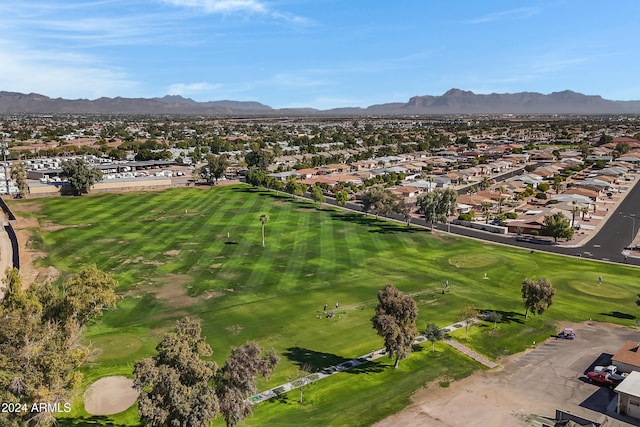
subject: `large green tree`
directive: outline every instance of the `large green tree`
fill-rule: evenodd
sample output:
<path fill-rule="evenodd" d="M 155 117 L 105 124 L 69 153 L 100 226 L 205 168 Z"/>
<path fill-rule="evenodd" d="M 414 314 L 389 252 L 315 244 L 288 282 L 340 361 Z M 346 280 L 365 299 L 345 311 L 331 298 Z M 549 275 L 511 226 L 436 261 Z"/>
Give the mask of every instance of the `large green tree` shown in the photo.
<path fill-rule="evenodd" d="M 11 166 L 10 175 L 11 179 L 15 181 L 18 188 L 18 192 L 15 196 L 19 198 L 26 196 L 29 192 L 29 188 L 27 182 L 27 174 L 25 165 L 21 162 L 17 162 Z"/>
<path fill-rule="evenodd" d="M 102 172 L 98 169 L 90 167 L 84 160 L 80 158 L 66 160 L 62 165 L 62 170 L 61 177 L 66 178 L 76 195 L 88 194 L 92 186 L 97 182 L 102 179 Z"/>
<path fill-rule="evenodd" d="M 573 237 L 574 231 L 569 221 L 562 212 L 557 212 L 553 214 L 544 216 L 544 225 L 541 230 L 542 235 L 553 237 L 556 243 L 559 238 L 563 238 L 569 240 Z"/>
<path fill-rule="evenodd" d="M 40 402 L 64 402 L 70 400 L 72 391 L 81 383 L 82 375 L 77 369 L 91 359 L 92 351 L 81 342 L 84 324 L 99 314 L 97 310 L 84 310 L 82 315 L 64 308 L 74 304 L 69 302 L 70 296 L 50 283 L 32 285 L 26 292 L 22 288 L 22 283 L 17 269 L 7 270 L 5 281 L 5 294 L 0 304 L 0 395 L 0 402 L 22 402 L 30 409 L 32 404 Z M 55 414 L 47 410 L 40 412 L 29 411 L 17 413 L 0 413 L 0 425 L 5 426 L 32 425 L 50 425 L 55 422 Z M 99 296 L 91 297 L 93 306 L 102 307 L 113 304 L 110 299 L 104 300 Z"/>
<path fill-rule="evenodd" d="M 233 348 L 230 355 L 216 377 L 216 394 L 219 401 L 220 411 L 226 422 L 227 426 L 233 426 L 252 414 L 251 405 L 248 400 L 250 396 L 257 393 L 256 376 L 268 377 L 273 371 L 279 360 L 274 351 L 269 351 L 264 354 L 258 344 L 254 342 L 249 342 L 240 347 Z"/>
<path fill-rule="evenodd" d="M 341 189 L 337 191 L 336 190 L 335 195 L 336 203 L 340 206 L 346 206 L 347 203 L 349 199 L 349 194 L 347 190 L 345 189 Z"/>
<path fill-rule="evenodd" d="M 415 301 L 411 296 L 405 295 L 394 286 L 388 283 L 383 289 L 378 292 L 378 303 L 375 316 L 371 319 L 373 326 L 377 331 L 379 336 L 383 337 L 385 341 L 385 347 L 389 358 L 395 357 L 395 361 L 394 368 L 398 367 L 400 360 L 407 358 L 411 352 L 413 343 L 417 335 L 416 320 L 418 313 L 417 305 Z"/>
<path fill-rule="evenodd" d="M 272 152 L 261 148 L 254 148 L 245 154 L 245 160 L 247 164 L 250 168 L 255 168 L 264 171 L 266 171 L 273 161 L 275 157 Z"/>
<path fill-rule="evenodd" d="M 138 400 L 138 410 L 143 426 L 175 426 L 180 427 L 205 426 L 213 421 L 219 410 L 218 398 L 211 384 L 217 371 L 217 366 L 214 362 L 202 359 L 212 355 L 213 351 L 201 335 L 201 325 L 199 320 L 186 318 L 176 322 L 174 331 L 166 334 L 156 349 L 158 355 L 136 362 L 134 369 L 134 388 L 140 392 Z"/>
<path fill-rule="evenodd" d="M 394 212 L 395 212 L 402 216 L 408 227 L 410 225 L 412 217 L 412 213 L 415 206 L 415 204 L 407 201 L 406 199 L 400 199 L 394 206 Z"/>
<path fill-rule="evenodd" d="M 389 190 L 380 185 L 374 185 L 364 192 L 361 199 L 363 206 L 363 211 L 367 212 L 372 209 L 375 213 L 376 219 L 380 214 L 385 216 L 392 212 L 397 202 L 397 197 Z"/>
<path fill-rule="evenodd" d="M 320 206 L 326 201 L 323 190 L 319 185 L 313 185 L 310 190 L 312 199 Z"/>
<path fill-rule="evenodd" d="M 230 164 L 228 156 L 225 154 L 219 155 L 215 155 L 211 154 L 207 156 L 207 164 L 200 169 L 200 177 L 206 179 L 208 183 L 217 183 L 218 180 L 225 176 L 226 171 Z"/>
<path fill-rule="evenodd" d="M 305 192 L 305 187 L 304 185 L 299 183 L 295 178 L 289 178 L 286 183 L 285 186 L 285 191 L 290 194 L 297 197 L 303 196 Z"/>
<path fill-rule="evenodd" d="M 547 278 L 541 277 L 534 281 L 529 278 L 525 278 L 522 283 L 522 296 L 525 308 L 525 319 L 527 318 L 529 312 L 540 315 L 549 307 L 552 305 L 552 301 L 556 291 Z"/>
<path fill-rule="evenodd" d="M 119 297 L 114 293 L 118 282 L 108 274 L 98 269 L 94 264 L 65 281 L 62 285 L 62 290 L 65 297 L 62 303 L 61 312 L 68 318 L 75 317 L 84 325 L 88 320 L 102 316 L 103 311 L 115 307 Z"/>
<path fill-rule="evenodd" d="M 418 204 L 420 208 L 420 212 L 425 216 L 425 220 L 431 223 L 433 228 L 434 222 L 446 222 L 448 216 L 454 212 L 457 198 L 457 191 L 450 189 L 437 189 L 424 194 L 423 194 L 418 197 Z"/>

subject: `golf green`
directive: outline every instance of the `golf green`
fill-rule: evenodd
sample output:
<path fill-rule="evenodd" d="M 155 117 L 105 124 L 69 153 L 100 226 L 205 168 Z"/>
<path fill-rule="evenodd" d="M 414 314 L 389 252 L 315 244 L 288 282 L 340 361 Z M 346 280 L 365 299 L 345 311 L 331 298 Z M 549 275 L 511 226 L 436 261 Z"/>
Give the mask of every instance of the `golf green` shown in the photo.
<path fill-rule="evenodd" d="M 265 348 L 274 348 L 282 358 L 274 374 L 261 388 L 273 387 L 298 375 L 300 365 L 315 370 L 368 353 L 384 345 L 371 326 L 377 291 L 390 282 L 404 292 L 414 294 L 420 310 L 418 327 L 434 322 L 443 326 L 457 321 L 461 306 L 470 303 L 483 310 L 496 310 L 504 315 L 497 329 L 473 327 L 466 344 L 492 359 L 523 350 L 534 339 L 541 340 L 553 330 L 558 320 L 579 321 L 590 319 L 631 325 L 637 311 L 635 273 L 632 268 L 531 252 L 439 234 L 432 235 L 428 230 L 380 221 L 359 213 L 324 208 L 272 192 L 239 186 L 206 189 L 183 188 L 164 191 L 21 200 L 9 202 L 18 215 L 35 215 L 41 226 L 33 232 L 32 243 L 46 254 L 36 265 L 60 269 L 63 278 L 93 263 L 119 280 L 118 292 L 123 296 L 116 310 L 106 312 L 85 334 L 85 340 L 102 349 L 97 359 L 83 371 L 92 379 L 99 372 L 131 370 L 134 361 L 154 353 L 154 346 L 178 318 L 189 315 L 202 319 L 204 334 L 213 348 L 215 361 L 222 365 L 231 348 L 253 339 Z M 329 425 L 345 402 L 355 402 L 375 389 L 377 398 L 393 403 L 372 408 L 355 404 L 341 425 L 353 425 L 365 418 L 371 422 L 400 409 L 414 391 L 431 378 L 465 376 L 480 367 L 440 345 L 432 356 L 429 346 L 400 365 L 430 370 L 428 376 L 409 381 L 391 373 L 385 363 L 374 364 L 369 371 L 331 378 L 331 394 L 319 382 L 307 392 L 315 407 L 303 406 L 302 412 L 313 411 L 316 424 Z M 556 289 L 553 306 L 542 315 L 524 320 L 520 286 L 524 277 L 547 276 Z M 301 408 L 286 399 L 257 408 L 250 424 L 290 422 Z M 132 426 L 130 412 L 107 419 Z M 265 225 L 265 248 L 261 240 L 261 214 L 270 216 Z M 434 358 L 444 354 L 455 367 L 434 363 Z M 323 313 L 325 303 L 336 315 L 329 320 Z M 593 279 L 602 274 L 606 279 L 600 287 Z M 80 408 L 70 417 L 87 417 Z"/>

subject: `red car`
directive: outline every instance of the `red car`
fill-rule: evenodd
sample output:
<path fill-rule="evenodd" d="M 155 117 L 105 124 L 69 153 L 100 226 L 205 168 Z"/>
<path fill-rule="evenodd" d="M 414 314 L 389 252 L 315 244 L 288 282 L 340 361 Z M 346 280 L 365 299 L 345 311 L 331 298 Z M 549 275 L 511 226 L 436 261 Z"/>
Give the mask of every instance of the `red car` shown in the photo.
<path fill-rule="evenodd" d="M 614 387 L 620 384 L 624 379 L 624 377 L 615 374 L 611 374 L 607 372 L 603 371 L 597 372 L 593 371 L 587 373 L 587 377 L 590 382 L 597 383 L 603 385 L 609 386 L 610 387 Z"/>

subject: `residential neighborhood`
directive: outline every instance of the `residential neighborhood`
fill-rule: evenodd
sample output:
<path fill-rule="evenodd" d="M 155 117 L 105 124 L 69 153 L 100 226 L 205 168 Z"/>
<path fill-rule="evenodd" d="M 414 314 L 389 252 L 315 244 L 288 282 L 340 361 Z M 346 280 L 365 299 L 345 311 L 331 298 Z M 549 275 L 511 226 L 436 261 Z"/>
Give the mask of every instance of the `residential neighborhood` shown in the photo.
<path fill-rule="evenodd" d="M 61 165 L 66 159 L 80 157 L 102 172 L 102 179 L 94 185 L 94 191 L 154 189 L 197 184 L 191 172 L 206 165 L 207 156 L 227 156 L 229 164 L 221 180 L 242 180 L 250 167 L 245 156 L 247 152 L 264 151 L 271 157 L 266 169 L 275 189 L 283 189 L 286 182 L 292 180 L 309 188 L 319 186 L 328 198 L 338 191 L 347 189 L 349 201 L 357 202 L 370 185 L 382 184 L 398 199 L 412 206 L 411 217 L 421 218 L 417 198 L 436 189 L 454 189 L 458 195 L 455 209 L 449 212 L 449 221 L 482 224 L 484 229 L 495 233 L 537 237 L 541 235 L 545 217 L 561 212 L 575 231 L 569 244 L 577 245 L 606 218 L 610 208 L 634 185 L 640 165 L 640 134 L 634 118 L 554 118 L 547 120 L 536 118 L 491 117 L 484 120 L 431 118 L 426 120 L 389 119 L 327 120 L 302 119 L 280 120 L 196 120 L 189 118 L 94 117 L 16 116 L 4 120 L 1 130 L 9 163 L 22 162 L 27 168 L 28 192 L 23 198 L 59 193 L 64 180 L 60 177 Z M 0 192 L 17 194 L 18 190 L 13 180 L 0 176 Z"/>
<path fill-rule="evenodd" d="M 640 132 L 634 117 L 468 117 L 320 119 L 315 118 L 239 119 L 134 116 L 128 117 L 13 116 L 2 121 L 3 163 L 0 179 L 5 225 L 0 241 L 0 261 L 7 272 L 23 272 L 33 286 L 55 281 L 61 274 L 52 266 L 41 268 L 40 263 L 81 258 L 114 266 L 129 288 L 120 309 L 114 292 L 106 317 L 117 316 L 137 328 L 173 316 L 183 316 L 193 305 L 207 319 L 229 319 L 226 314 L 247 303 L 229 304 L 258 282 L 264 287 L 257 296 L 269 318 L 281 316 L 288 329 L 291 320 L 281 314 L 283 307 L 296 307 L 298 322 L 316 332 L 292 339 L 282 338 L 277 354 L 269 349 L 263 362 L 268 375 L 282 357 L 288 359 L 274 382 L 245 390 L 243 406 L 279 405 L 298 393 L 300 406 L 307 386 L 356 378 L 351 374 L 384 373 L 388 358 L 396 358 L 389 366 L 399 370 L 400 360 L 418 354 L 425 366 L 410 374 L 420 375 L 433 369 L 433 357 L 453 357 L 472 382 L 471 388 L 485 394 L 497 411 L 480 411 L 479 425 L 509 425 L 514 416 L 536 426 L 551 422 L 603 423 L 612 417 L 621 426 L 633 425 L 638 419 L 637 320 L 629 308 L 634 279 L 627 271 L 640 265 L 637 202 L 640 192 Z M 144 387 L 135 389 L 129 376 L 107 375 L 90 384 L 74 402 L 91 416 L 120 417 L 137 411 L 135 403 L 148 398 Z M 412 307 L 414 322 L 420 306 L 424 317 L 441 316 L 447 326 L 428 323 L 426 329 L 409 328 L 403 353 L 370 340 L 371 321 L 382 338 L 388 318 L 384 295 L 393 304 Z M 425 379 L 443 389 L 428 402 L 432 418 L 441 418 L 440 409 L 466 398 L 450 425 L 462 425 L 486 404 L 479 395 L 468 396 L 458 390 L 468 382 L 454 380 L 448 396 L 449 380 Z M 157 333 L 139 333 L 145 338 L 122 338 L 122 329 L 114 328 L 95 338 L 106 356 L 98 356 L 99 363 L 111 363 L 112 352 L 125 352 L 119 370 L 131 376 L 129 342 L 157 340 Z M 364 334 L 367 344 L 342 357 L 343 341 L 326 354 L 314 336 L 336 337 L 331 328 L 354 321 L 339 334 Z M 242 338 L 245 325 L 264 329 L 265 323 L 253 312 L 232 313 L 221 336 L 233 343 Z M 413 292 L 405 294 L 390 283 L 378 292 L 377 317 L 370 318 L 371 289 L 354 298 L 351 292 L 364 284 L 398 280 Z M 395 415 L 371 417 L 380 426 L 411 425 L 412 406 Z M 133 317 L 126 304 L 157 304 L 153 314 Z M 199 324 L 185 318 L 166 336 L 175 338 L 186 325 L 199 336 Z M 283 303 L 270 303 L 273 283 L 296 290 L 282 292 Z M 137 362 L 132 376 L 146 379 L 155 367 Z M 41 262 L 39 247 L 74 255 L 55 255 Z M 230 350 L 259 354 L 256 342 Z M 560 295 L 545 276 L 548 272 L 561 287 Z M 528 385 L 532 374 L 540 378 L 540 387 Z M 496 390 L 508 390 L 508 396 L 495 401 Z M 471 294 L 483 305 L 463 304 Z M 118 399 L 105 401 L 111 389 L 117 390 Z M 573 294 L 580 294 L 585 304 L 573 304 Z M 540 320 L 545 311 L 553 311 L 553 320 Z M 592 303 L 608 297 L 606 309 Z M 163 346 L 149 343 L 147 353 Z M 596 386 L 614 390 L 606 396 Z M 340 272 L 328 280 L 325 271 Z M 297 344 L 307 338 L 309 350 Z"/>

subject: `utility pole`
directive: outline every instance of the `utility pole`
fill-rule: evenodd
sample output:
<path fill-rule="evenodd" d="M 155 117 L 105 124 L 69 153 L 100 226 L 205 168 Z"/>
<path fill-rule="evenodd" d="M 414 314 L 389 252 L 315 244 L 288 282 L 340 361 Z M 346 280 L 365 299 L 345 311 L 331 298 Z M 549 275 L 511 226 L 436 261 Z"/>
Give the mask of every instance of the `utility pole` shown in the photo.
<path fill-rule="evenodd" d="M 9 185 L 9 179 L 7 169 L 7 156 L 8 146 L 6 142 L 4 140 L 4 134 L 3 136 L 1 146 L 3 154 L 3 162 L 5 178 L 6 192 L 7 196 L 11 195 L 10 194 Z"/>

